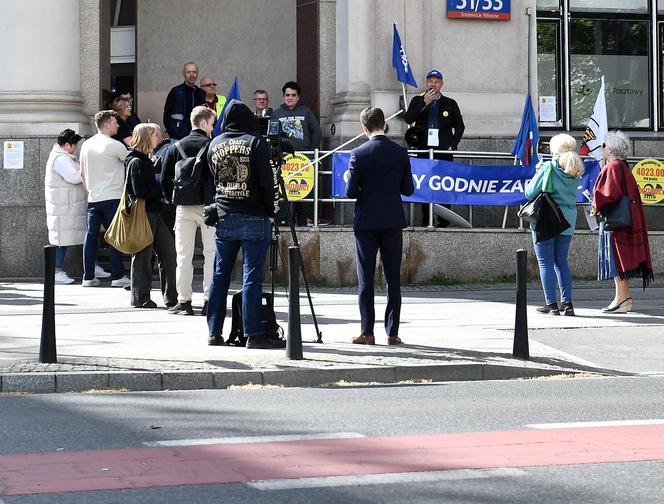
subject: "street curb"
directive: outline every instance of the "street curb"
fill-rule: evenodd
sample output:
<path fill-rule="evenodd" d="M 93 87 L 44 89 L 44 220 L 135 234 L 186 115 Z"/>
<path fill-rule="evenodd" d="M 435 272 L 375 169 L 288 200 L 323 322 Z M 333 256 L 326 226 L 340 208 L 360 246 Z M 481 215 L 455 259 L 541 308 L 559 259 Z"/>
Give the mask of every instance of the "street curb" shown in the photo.
<path fill-rule="evenodd" d="M 494 364 L 473 363 L 440 365 L 326 368 L 303 368 L 248 370 L 153 371 L 67 372 L 0 373 L 0 393 L 60 393 L 99 390 L 153 391 L 172 390 L 223 389 L 233 386 L 262 385 L 293 387 L 309 387 L 328 386 L 340 382 L 355 383 L 380 383 L 387 384 L 408 381 L 430 381 L 434 382 L 459 381 L 504 380 L 580 374 L 579 370 L 548 368 L 524 367 Z"/>

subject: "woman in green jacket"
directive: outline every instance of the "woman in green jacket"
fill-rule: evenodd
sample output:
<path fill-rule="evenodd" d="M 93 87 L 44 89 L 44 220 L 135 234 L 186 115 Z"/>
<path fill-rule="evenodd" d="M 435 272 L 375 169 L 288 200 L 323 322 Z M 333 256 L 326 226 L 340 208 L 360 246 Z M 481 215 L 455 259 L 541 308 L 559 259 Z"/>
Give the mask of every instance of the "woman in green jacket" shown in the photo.
<path fill-rule="evenodd" d="M 574 316 L 572 301 L 572 277 L 568 262 L 568 251 L 575 228 L 577 214 L 576 203 L 576 193 L 579 180 L 584 172 L 584 165 L 576 151 L 576 140 L 568 134 L 560 134 L 551 138 L 550 149 L 553 159 L 543 164 L 526 186 L 525 195 L 530 201 L 543 191 L 550 192 L 552 198 L 560 207 L 570 227 L 557 236 L 541 242 L 536 242 L 535 223 L 531 223 L 534 247 L 538 262 L 545 299 L 545 306 L 537 308 L 537 312 L 558 315 L 562 311 L 564 315 Z M 556 283 L 561 293 L 561 306 L 556 302 Z"/>

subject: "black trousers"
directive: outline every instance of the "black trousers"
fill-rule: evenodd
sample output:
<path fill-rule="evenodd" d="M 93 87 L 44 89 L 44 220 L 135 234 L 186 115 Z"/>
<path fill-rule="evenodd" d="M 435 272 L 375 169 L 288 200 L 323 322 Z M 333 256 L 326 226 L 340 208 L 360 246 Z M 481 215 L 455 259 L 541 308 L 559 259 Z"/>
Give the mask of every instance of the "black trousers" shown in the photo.
<path fill-rule="evenodd" d="M 358 297 L 361 320 L 361 335 L 373 335 L 375 319 L 374 296 L 374 283 L 377 253 L 380 252 L 387 289 L 387 304 L 384 322 L 387 336 L 397 336 L 399 330 L 401 303 L 400 280 L 400 273 L 403 243 L 402 238 L 402 229 L 363 230 L 355 230 L 356 246 L 356 259 L 358 282 Z"/>
<path fill-rule="evenodd" d="M 176 277 L 176 256 L 174 240 L 161 215 L 154 212 L 146 212 L 154 237 L 154 242 L 144 249 L 132 255 L 131 264 L 131 288 L 130 305 L 136 307 L 141 306 L 150 300 L 150 293 L 152 285 L 152 263 L 153 251 L 157 258 L 162 293 L 166 306 L 174 306 L 177 302 Z"/>

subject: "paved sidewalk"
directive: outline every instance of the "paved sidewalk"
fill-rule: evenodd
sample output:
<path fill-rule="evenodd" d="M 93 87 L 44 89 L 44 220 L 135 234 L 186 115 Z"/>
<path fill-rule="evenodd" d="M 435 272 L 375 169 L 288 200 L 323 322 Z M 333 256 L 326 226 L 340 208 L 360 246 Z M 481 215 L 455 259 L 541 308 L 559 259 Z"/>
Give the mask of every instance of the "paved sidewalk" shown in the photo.
<path fill-rule="evenodd" d="M 208 347 L 205 317 L 169 315 L 164 309 L 140 310 L 129 308 L 129 292 L 109 287 L 83 288 L 78 284 L 56 287 L 57 364 L 38 363 L 43 289 L 41 283 L 0 283 L 0 392 L 59 392 L 104 389 L 150 390 L 216 388 L 247 384 L 309 386 L 347 382 L 380 382 L 500 379 L 591 373 L 612 375 L 655 374 L 664 373 L 664 305 L 664 289 L 633 290 L 635 313 L 607 315 L 598 312 L 612 298 L 612 289 L 596 287 L 596 282 L 579 282 L 575 289 L 577 317 L 545 316 L 534 311 L 542 302 L 541 290 L 535 282 L 528 287 L 530 361 L 511 357 L 515 314 L 513 286 L 474 285 L 470 286 L 404 288 L 400 335 L 406 344 L 396 347 L 387 346 L 381 322 L 376 325 L 377 346 L 351 345 L 350 340 L 359 333 L 359 315 L 354 288 L 314 290 L 313 300 L 324 343 L 317 345 L 307 298 L 301 296 L 302 332 L 304 343 L 304 361 L 288 361 L 284 350 L 249 350 L 232 346 Z M 276 317 L 287 332 L 287 300 L 283 287 L 275 293 Z M 377 314 L 380 319 L 384 310 L 385 297 L 377 296 Z M 154 289 L 152 298 L 163 307 L 160 291 Z M 195 293 L 194 304 L 200 308 L 203 296 Z M 228 316 L 224 337 L 231 329 Z"/>

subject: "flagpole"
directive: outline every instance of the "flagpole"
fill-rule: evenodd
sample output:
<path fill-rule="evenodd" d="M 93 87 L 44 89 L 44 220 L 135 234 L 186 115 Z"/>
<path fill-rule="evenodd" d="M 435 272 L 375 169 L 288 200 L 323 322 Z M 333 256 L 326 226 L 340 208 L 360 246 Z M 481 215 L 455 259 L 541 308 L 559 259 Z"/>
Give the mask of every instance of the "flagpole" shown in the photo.
<path fill-rule="evenodd" d="M 407 97 L 405 85 L 403 82 L 401 84 L 404 102 L 404 109 L 407 109 L 408 107 Z"/>

